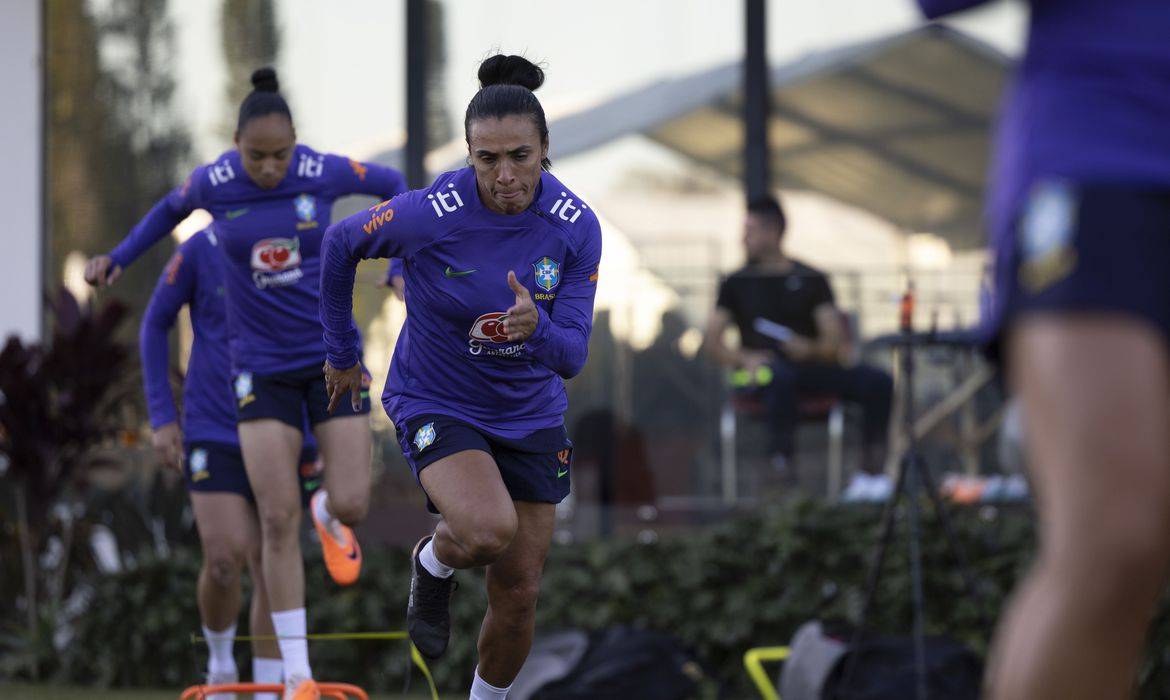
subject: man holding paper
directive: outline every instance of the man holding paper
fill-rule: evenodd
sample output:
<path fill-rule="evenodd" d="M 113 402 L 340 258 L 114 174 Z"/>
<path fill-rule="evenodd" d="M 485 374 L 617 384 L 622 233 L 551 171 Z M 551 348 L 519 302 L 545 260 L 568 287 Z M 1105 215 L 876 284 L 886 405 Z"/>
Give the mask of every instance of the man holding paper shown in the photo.
<path fill-rule="evenodd" d="M 861 468 L 844 494 L 844 498 L 881 500 L 889 496 L 891 484 L 883 474 L 892 398 L 892 380 L 888 374 L 876 368 L 848 363 L 845 328 L 826 275 L 785 255 L 781 245 L 786 223 L 782 208 L 773 197 L 750 201 L 743 231 L 747 265 L 721 281 L 715 309 L 708 325 L 705 345 L 719 363 L 745 371 L 763 394 L 772 426 L 771 445 L 772 463 L 777 470 L 793 474 L 794 434 L 799 415 L 798 401 L 801 396 L 832 395 L 861 406 L 864 412 L 864 447 Z M 740 346 L 736 350 L 725 341 L 726 330 L 733 325 L 739 330 Z"/>

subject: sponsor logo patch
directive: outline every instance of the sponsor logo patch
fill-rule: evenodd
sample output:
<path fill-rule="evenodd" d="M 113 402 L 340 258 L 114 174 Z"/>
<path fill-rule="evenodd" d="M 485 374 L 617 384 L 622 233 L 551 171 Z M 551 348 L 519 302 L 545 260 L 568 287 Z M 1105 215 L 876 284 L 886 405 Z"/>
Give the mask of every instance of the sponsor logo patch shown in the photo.
<path fill-rule="evenodd" d="M 534 273 L 536 284 L 547 292 L 550 291 L 558 285 L 560 281 L 560 263 L 549 257 L 545 256 L 533 263 Z"/>
<path fill-rule="evenodd" d="M 251 372 L 242 372 L 236 376 L 234 384 L 235 392 L 239 408 L 243 408 L 255 400 L 253 392 L 253 381 Z"/>
<path fill-rule="evenodd" d="M 413 442 L 416 448 L 420 453 L 432 444 L 433 444 L 436 438 L 436 433 L 433 422 L 426 424 L 420 428 L 416 432 Z"/>
<path fill-rule="evenodd" d="M 368 171 L 367 167 L 361 163 L 352 159 L 348 160 L 349 165 L 359 180 L 364 182 Z"/>
<path fill-rule="evenodd" d="M 561 197 L 554 204 L 550 210 L 550 214 L 556 215 L 562 220 L 571 223 L 575 223 L 580 217 L 584 209 L 588 211 L 588 206 L 583 203 L 574 204 L 574 199 L 568 195 L 567 191 L 561 191 Z"/>
<path fill-rule="evenodd" d="M 504 322 L 507 318 L 507 312 L 490 312 L 477 318 L 469 332 L 470 337 L 475 340 L 500 343 L 507 342 L 508 338 L 503 328 Z"/>
<path fill-rule="evenodd" d="M 370 219 L 367 223 L 363 225 L 363 230 L 367 235 L 371 234 L 392 221 L 394 216 L 394 210 L 390 208 L 381 209 L 382 205 L 378 205 L 373 211 Z"/>
<path fill-rule="evenodd" d="M 445 277 L 450 278 L 457 278 L 466 277 L 478 271 L 476 269 L 472 269 L 463 271 L 455 271 L 449 266 L 447 266 L 444 272 Z"/>
<path fill-rule="evenodd" d="M 442 218 L 447 213 L 452 213 L 456 211 L 464 205 L 459 193 L 454 189 L 455 185 L 449 182 L 447 192 L 440 190 L 436 190 L 433 194 L 428 194 L 428 198 L 437 217 Z"/>
<path fill-rule="evenodd" d="M 197 482 L 209 478 L 210 474 L 208 468 L 208 452 L 203 448 L 197 448 L 191 451 L 188 461 L 190 472 L 192 482 Z"/>
<path fill-rule="evenodd" d="M 303 279 L 303 272 L 300 268 L 301 259 L 299 238 L 270 238 L 259 241 L 252 247 L 251 266 L 253 270 L 253 280 L 258 289 L 262 289 L 292 285 Z"/>
<path fill-rule="evenodd" d="M 1072 241 L 1076 226 L 1077 195 L 1068 183 L 1050 181 L 1039 184 L 1031 193 L 1019 230 L 1021 259 L 1018 275 L 1021 286 L 1033 293 L 1039 292 L 1070 275 L 1077 264 L 1077 254 Z"/>
<path fill-rule="evenodd" d="M 270 238 L 259 241 L 252 247 L 251 266 L 253 270 L 265 272 L 279 272 L 297 266 L 302 262 L 299 250 L 299 238 L 293 238 Z"/>
<path fill-rule="evenodd" d="M 507 318 L 507 312 L 490 312 L 477 318 L 469 332 L 469 353 L 475 356 L 484 355 L 494 357 L 513 358 L 521 356 L 526 348 L 526 343 L 498 346 L 509 341 L 504 329 L 504 323 Z"/>
<path fill-rule="evenodd" d="M 318 226 L 316 219 L 317 208 L 315 198 L 307 194 L 302 194 L 294 199 L 293 203 L 297 218 L 301 220 L 297 224 L 297 229 L 302 230 L 314 228 Z"/>

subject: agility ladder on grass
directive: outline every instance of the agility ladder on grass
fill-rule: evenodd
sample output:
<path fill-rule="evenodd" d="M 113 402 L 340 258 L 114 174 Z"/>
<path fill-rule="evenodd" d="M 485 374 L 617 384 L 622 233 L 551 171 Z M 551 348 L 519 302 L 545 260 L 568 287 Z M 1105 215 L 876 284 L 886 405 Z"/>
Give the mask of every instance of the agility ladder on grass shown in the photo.
<path fill-rule="evenodd" d="M 428 684 L 432 700 L 440 700 L 431 672 L 424 659 L 405 631 L 389 632 L 317 633 L 293 637 L 289 636 L 281 637 L 274 635 L 243 635 L 235 637 L 235 641 L 243 642 L 260 641 L 276 641 L 280 639 L 304 639 L 310 641 L 349 641 L 356 640 L 367 641 L 406 640 L 409 645 L 411 660 L 424 676 Z M 179 700 L 195 700 L 216 692 L 282 692 L 283 686 L 271 686 L 277 690 L 270 690 L 266 685 L 262 688 L 255 684 L 231 684 L 231 690 L 226 686 L 213 686 L 203 685 L 193 686 L 185 690 Z M 368 700 L 366 693 L 358 687 L 346 684 L 330 683 L 321 683 L 322 696 L 345 700 L 351 695 L 361 700 Z M 207 639 L 199 635 L 191 634 L 191 644 L 206 643 Z"/>

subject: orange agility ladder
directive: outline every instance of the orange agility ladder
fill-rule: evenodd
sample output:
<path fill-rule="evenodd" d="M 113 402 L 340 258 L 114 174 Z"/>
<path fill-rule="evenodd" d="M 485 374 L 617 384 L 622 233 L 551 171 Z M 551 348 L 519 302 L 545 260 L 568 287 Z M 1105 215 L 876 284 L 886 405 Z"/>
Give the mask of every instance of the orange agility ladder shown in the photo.
<path fill-rule="evenodd" d="M 179 700 L 204 700 L 207 696 L 219 693 L 283 693 L 286 687 L 282 684 L 240 683 L 230 683 L 226 684 L 203 684 L 189 687 L 182 692 Z M 368 696 L 365 691 L 356 686 L 342 683 L 329 683 L 319 682 L 318 685 L 322 698 L 329 698 L 333 700 L 368 700 Z"/>

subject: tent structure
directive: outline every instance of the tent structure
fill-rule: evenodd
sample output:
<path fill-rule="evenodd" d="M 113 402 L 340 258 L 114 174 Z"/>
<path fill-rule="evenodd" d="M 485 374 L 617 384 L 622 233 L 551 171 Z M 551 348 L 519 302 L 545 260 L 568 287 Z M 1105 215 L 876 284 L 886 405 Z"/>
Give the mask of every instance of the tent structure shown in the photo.
<path fill-rule="evenodd" d="M 982 245 L 981 215 L 993 120 L 1009 65 L 1008 58 L 988 45 L 944 25 L 934 24 L 877 40 L 815 53 L 770 70 L 773 111 L 767 128 L 772 170 L 779 187 L 813 190 L 872 213 L 910 232 L 928 232 L 942 236 L 957 250 Z M 687 76 L 647 85 L 550 123 L 551 157 L 561 160 L 631 134 L 641 134 L 706 166 L 738 179 L 743 169 L 742 66 L 736 62 Z M 400 162 L 400 152 L 387 152 L 379 160 Z"/>

